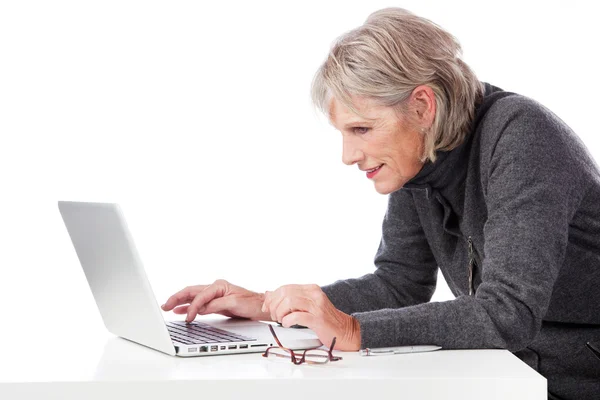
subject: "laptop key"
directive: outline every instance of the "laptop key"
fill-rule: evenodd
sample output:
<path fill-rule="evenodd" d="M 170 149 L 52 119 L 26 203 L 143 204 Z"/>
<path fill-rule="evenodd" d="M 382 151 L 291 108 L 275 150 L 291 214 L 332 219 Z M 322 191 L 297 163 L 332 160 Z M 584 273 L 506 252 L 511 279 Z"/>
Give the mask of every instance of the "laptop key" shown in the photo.
<path fill-rule="evenodd" d="M 169 331 L 185 337 L 191 337 L 194 341 L 201 340 L 208 342 L 215 342 L 220 343 L 227 342 L 250 341 L 254 341 L 258 339 L 248 337 L 213 327 L 209 325 L 197 322 L 187 323 L 183 321 L 170 321 L 166 323 Z"/>

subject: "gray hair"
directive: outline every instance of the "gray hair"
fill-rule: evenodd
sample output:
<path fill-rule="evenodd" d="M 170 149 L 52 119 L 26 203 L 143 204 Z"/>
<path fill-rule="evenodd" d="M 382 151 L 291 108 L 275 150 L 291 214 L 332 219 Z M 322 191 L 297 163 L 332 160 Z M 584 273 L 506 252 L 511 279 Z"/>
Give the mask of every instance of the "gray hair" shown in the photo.
<path fill-rule="evenodd" d="M 406 102 L 415 88 L 420 85 L 427 85 L 433 90 L 436 102 L 436 110 L 432 126 L 425 132 L 423 160 L 435 161 L 437 150 L 449 151 L 460 145 L 468 134 L 474 116 L 475 104 L 482 98 L 483 86 L 472 70 L 461 60 L 462 50 L 456 38 L 432 22 L 401 8 L 387 8 L 375 12 L 369 16 L 363 25 L 339 37 L 334 43 L 326 60 L 317 71 L 312 84 L 312 101 L 324 114 L 329 115 L 330 102 L 333 97 L 354 112 L 360 115 L 352 103 L 351 96 L 363 96 L 375 100 L 379 105 L 396 107 L 399 112 L 409 115 Z"/>

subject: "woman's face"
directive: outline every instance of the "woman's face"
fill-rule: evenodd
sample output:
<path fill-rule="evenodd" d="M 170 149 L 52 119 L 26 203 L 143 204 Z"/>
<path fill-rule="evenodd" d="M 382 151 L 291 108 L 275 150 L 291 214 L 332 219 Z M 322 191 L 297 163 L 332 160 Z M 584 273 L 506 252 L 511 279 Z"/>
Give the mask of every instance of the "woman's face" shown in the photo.
<path fill-rule="evenodd" d="M 424 164 L 420 161 L 423 151 L 424 137 L 419 128 L 410 123 L 406 117 L 401 116 L 391 107 L 380 106 L 370 99 L 353 97 L 353 103 L 356 108 L 366 119 L 356 114 L 334 98 L 330 106 L 330 119 L 335 128 L 342 133 L 343 141 L 343 162 L 348 165 L 356 164 L 360 170 L 365 172 L 367 178 L 373 180 L 377 192 L 381 194 L 389 194 L 399 189 L 419 172 Z"/>

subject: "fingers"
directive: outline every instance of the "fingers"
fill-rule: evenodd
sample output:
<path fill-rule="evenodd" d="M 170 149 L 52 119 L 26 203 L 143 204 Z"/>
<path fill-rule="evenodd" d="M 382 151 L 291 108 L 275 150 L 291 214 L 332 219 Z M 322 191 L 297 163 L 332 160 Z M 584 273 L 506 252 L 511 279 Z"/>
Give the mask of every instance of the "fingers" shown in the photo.
<path fill-rule="evenodd" d="M 215 299 L 200 307 L 197 311 L 197 315 L 204 315 L 216 313 L 219 313 L 223 311 L 227 311 L 230 309 L 235 308 L 237 300 L 233 298 L 229 297 L 221 297 Z M 188 314 L 189 305 L 177 306 L 173 311 L 176 314 Z"/>
<path fill-rule="evenodd" d="M 187 287 L 171 296 L 161 307 L 164 311 L 172 310 L 177 314 L 186 314 L 186 322 L 193 321 L 198 313 L 204 313 L 204 306 L 211 301 L 216 298 L 224 296 L 227 291 L 228 282 L 223 280 L 218 280 L 210 285 L 199 285 Z"/>
<path fill-rule="evenodd" d="M 284 317 L 292 313 L 297 311 L 301 311 L 314 312 L 313 302 L 309 298 L 300 295 L 293 297 L 286 297 L 280 302 L 275 310 L 275 321 L 282 322 Z"/>
<path fill-rule="evenodd" d="M 296 324 L 308 327 L 314 331 L 322 343 L 331 348 L 335 345 L 335 349 L 355 351 L 359 349 L 361 345 L 360 325 L 356 319 L 335 308 L 335 307 L 318 285 L 290 285 L 281 287 L 273 292 L 266 292 L 263 304 L 263 312 L 270 312 L 273 321 L 280 321 L 285 328 Z"/>
<path fill-rule="evenodd" d="M 179 306 L 173 309 L 173 313 L 178 314 L 187 314 L 188 307 L 190 306 L 186 305 L 182 305 L 184 306 Z"/>
<path fill-rule="evenodd" d="M 174 307 L 191 302 L 195 297 L 197 293 L 205 289 L 208 285 L 198 285 L 196 286 L 189 286 L 171 296 L 161 307 L 165 311 L 171 311 Z"/>
<path fill-rule="evenodd" d="M 268 312 L 272 321 L 280 322 L 277 318 L 276 311 L 282 301 L 287 297 L 293 296 L 292 292 L 296 293 L 297 291 L 296 285 L 287 285 L 279 288 L 276 291 L 272 292 L 267 291 L 265 294 L 265 299 L 262 310 L 264 312 Z"/>
<path fill-rule="evenodd" d="M 309 313 L 305 312 L 294 312 L 285 316 L 281 321 L 282 326 L 287 328 L 294 325 L 301 325 L 313 329 L 317 321 L 316 317 Z"/>
<path fill-rule="evenodd" d="M 269 313 L 273 321 L 282 321 L 282 318 L 294 311 L 299 311 L 318 312 L 316 305 L 318 305 L 318 298 L 322 292 L 317 285 L 287 285 L 279 288 L 273 292 L 266 292 L 262 310 Z"/>
<path fill-rule="evenodd" d="M 205 309 L 205 305 L 215 299 L 225 296 L 226 290 L 226 285 L 221 281 L 217 281 L 209 286 L 201 292 L 196 295 L 196 296 L 190 304 L 187 311 L 186 322 L 190 322 L 193 321 L 198 313 L 204 313 Z"/>
<path fill-rule="evenodd" d="M 228 297 L 222 297 L 216 298 L 205 305 L 197 314 L 205 314 L 222 313 L 229 310 L 236 309 L 238 305 L 238 301 L 236 298 L 227 296 Z"/>

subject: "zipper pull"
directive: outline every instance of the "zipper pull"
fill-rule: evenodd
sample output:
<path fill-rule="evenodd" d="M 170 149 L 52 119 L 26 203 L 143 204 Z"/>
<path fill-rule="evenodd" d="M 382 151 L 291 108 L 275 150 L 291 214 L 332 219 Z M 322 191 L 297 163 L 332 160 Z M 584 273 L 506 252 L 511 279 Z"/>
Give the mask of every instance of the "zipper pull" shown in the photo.
<path fill-rule="evenodd" d="M 473 289 L 473 272 L 475 260 L 474 259 L 474 252 L 473 247 L 472 238 L 470 235 L 468 238 L 468 254 L 469 258 L 468 271 L 469 273 L 468 280 L 469 296 L 473 295 L 474 290 Z"/>

